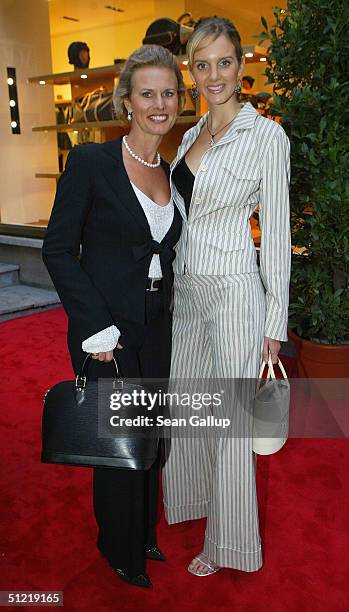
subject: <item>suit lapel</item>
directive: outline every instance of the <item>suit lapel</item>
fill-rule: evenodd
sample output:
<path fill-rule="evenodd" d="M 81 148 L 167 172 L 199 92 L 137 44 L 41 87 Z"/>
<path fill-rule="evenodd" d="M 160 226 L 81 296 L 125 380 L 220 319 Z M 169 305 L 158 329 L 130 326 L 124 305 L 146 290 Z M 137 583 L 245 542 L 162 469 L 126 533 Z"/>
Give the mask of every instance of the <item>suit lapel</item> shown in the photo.
<path fill-rule="evenodd" d="M 259 115 L 258 111 L 254 108 L 250 102 L 246 102 L 241 109 L 233 123 L 231 127 L 223 137 L 219 141 L 216 146 L 220 146 L 232 142 L 241 136 L 241 132 L 242 132 L 248 129 L 252 129 L 254 127 L 256 119 Z"/>
<path fill-rule="evenodd" d="M 106 179 L 111 186 L 117 197 L 119 202 L 129 211 L 148 234 L 150 233 L 149 225 L 144 212 L 136 196 L 131 184 L 124 165 L 122 155 L 122 138 L 105 142 L 102 146 L 109 163 L 105 165 L 103 164 L 101 169 Z"/>
<path fill-rule="evenodd" d="M 185 205 L 184 201 L 175 186 L 172 178 L 172 174 L 177 165 L 194 143 L 208 117 L 208 112 L 200 118 L 197 124 L 190 129 L 185 133 L 182 141 L 178 149 L 177 154 L 170 168 L 170 183 L 172 196 L 180 212 L 183 219 L 187 220 Z M 223 137 L 212 147 L 213 149 L 235 141 L 241 137 L 242 131 L 253 128 L 258 114 L 250 102 L 246 102 L 242 107 L 231 127 Z M 190 215 L 197 216 L 190 206 Z"/>
<path fill-rule="evenodd" d="M 186 132 L 178 149 L 177 154 L 170 167 L 170 186 L 172 198 L 174 202 L 180 213 L 183 220 L 187 221 L 187 218 L 185 204 L 183 197 L 180 195 L 176 187 L 172 178 L 172 174 L 175 168 L 195 141 L 201 129 L 201 127 L 205 119 L 206 115 L 199 120 L 199 121 L 195 126 Z"/>
<path fill-rule="evenodd" d="M 197 124 L 190 129 L 185 133 L 181 143 L 178 149 L 177 154 L 171 165 L 171 175 L 172 177 L 172 172 L 176 166 L 185 155 L 195 141 L 199 134 L 202 126 L 206 122 L 207 113 L 202 117 L 201 117 Z"/>
<path fill-rule="evenodd" d="M 253 128 L 258 113 L 254 108 L 250 102 L 246 102 L 242 107 L 230 129 L 227 132 L 218 142 L 213 148 L 232 142 L 238 138 L 242 130 Z M 194 143 L 207 119 L 209 113 L 207 113 L 201 117 L 197 124 L 190 129 L 185 133 L 181 144 L 178 149 L 177 154 L 171 165 L 171 173 L 182 158 Z"/>
<path fill-rule="evenodd" d="M 172 180 L 171 181 L 171 197 L 175 204 L 175 209 L 178 210 L 181 216 L 184 220 L 187 220 L 185 204 L 184 200 L 176 188 Z"/>
<path fill-rule="evenodd" d="M 146 232 L 150 239 L 151 236 L 149 224 L 142 207 L 136 196 L 129 179 L 123 162 L 122 153 L 122 139 L 120 138 L 114 140 L 108 141 L 102 144 L 109 165 L 103 165 L 101 169 L 106 179 L 111 186 L 117 197 L 119 202 L 130 212 Z M 180 230 L 181 222 L 180 215 L 175 206 L 174 218 L 172 224 L 163 240 L 167 240 L 171 238 L 173 234 Z M 168 164 L 161 159 L 161 165 L 168 179 L 170 178 L 170 170 Z"/>

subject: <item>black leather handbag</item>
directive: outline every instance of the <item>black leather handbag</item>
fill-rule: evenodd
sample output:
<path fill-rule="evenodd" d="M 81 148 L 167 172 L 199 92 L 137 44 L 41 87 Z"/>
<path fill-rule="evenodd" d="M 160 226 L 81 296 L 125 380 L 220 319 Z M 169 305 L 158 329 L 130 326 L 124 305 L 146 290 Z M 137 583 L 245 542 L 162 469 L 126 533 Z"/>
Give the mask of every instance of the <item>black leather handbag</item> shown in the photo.
<path fill-rule="evenodd" d="M 108 391 L 96 380 L 88 380 L 85 373 L 90 362 L 91 355 L 87 354 L 80 372 L 74 381 L 61 381 L 48 390 L 44 398 L 42 424 L 42 452 L 41 459 L 43 463 L 53 463 L 92 467 L 103 467 L 122 468 L 134 470 L 148 470 L 157 458 L 159 437 L 157 431 L 155 411 L 149 413 L 146 407 L 136 400 L 130 405 L 129 399 L 124 406 L 121 398 L 147 396 L 149 391 L 141 384 L 121 378 L 115 358 L 114 362 L 116 377 L 103 382 L 107 382 Z M 106 427 L 105 416 L 114 415 L 117 422 L 121 419 L 131 419 L 135 426 L 116 427 L 115 435 L 110 433 L 111 427 Z M 110 410 L 110 390 L 119 401 L 117 410 Z M 101 435 L 101 418 L 105 420 L 102 423 L 102 431 L 107 432 Z M 148 417 L 148 423 L 144 424 L 144 417 Z"/>
<path fill-rule="evenodd" d="M 76 123 L 96 121 L 106 121 L 114 119 L 113 102 L 113 94 L 105 91 L 104 88 L 98 88 L 86 94 L 81 98 L 76 100 L 72 105 L 71 110 L 69 123 Z"/>

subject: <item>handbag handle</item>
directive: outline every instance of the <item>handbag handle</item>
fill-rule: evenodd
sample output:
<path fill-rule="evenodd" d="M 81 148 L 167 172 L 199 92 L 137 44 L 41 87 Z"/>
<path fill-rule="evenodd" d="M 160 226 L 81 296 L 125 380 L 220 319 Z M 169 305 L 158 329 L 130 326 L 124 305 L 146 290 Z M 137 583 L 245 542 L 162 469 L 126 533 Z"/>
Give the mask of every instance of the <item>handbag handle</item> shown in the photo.
<path fill-rule="evenodd" d="M 97 88 L 92 91 L 85 94 L 82 99 L 80 103 L 83 108 L 88 104 L 92 96 L 93 96 L 98 93 L 101 94 L 105 91 L 105 87 L 101 86 L 102 87 Z"/>
<path fill-rule="evenodd" d="M 87 377 L 85 374 L 85 369 L 87 371 L 88 366 L 92 357 L 92 353 L 88 353 L 85 358 L 82 365 L 80 372 L 76 375 L 76 389 L 80 391 L 85 388 L 86 384 Z M 119 369 L 114 355 L 112 360 L 114 364 L 116 375 L 116 379 L 120 379 Z M 124 382 L 119 380 L 118 380 L 119 383 Z"/>
<path fill-rule="evenodd" d="M 257 388 L 257 392 L 259 391 L 262 380 L 262 376 L 266 365 L 268 366 L 267 380 L 271 379 L 275 380 L 276 378 L 273 365 L 271 358 L 271 354 L 269 350 L 268 361 L 266 364 L 263 360 L 259 374 Z M 288 378 L 284 367 L 282 363 L 280 358 L 278 358 L 278 365 L 283 376 L 284 380 L 288 381 Z"/>

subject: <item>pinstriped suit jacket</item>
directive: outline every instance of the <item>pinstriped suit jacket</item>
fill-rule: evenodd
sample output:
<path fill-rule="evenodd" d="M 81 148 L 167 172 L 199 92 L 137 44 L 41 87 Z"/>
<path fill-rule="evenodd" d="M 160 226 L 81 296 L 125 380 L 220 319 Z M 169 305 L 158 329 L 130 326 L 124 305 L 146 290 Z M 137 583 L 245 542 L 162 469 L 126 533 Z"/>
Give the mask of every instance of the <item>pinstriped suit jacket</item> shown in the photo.
<path fill-rule="evenodd" d="M 176 188 L 172 179 L 173 170 L 195 141 L 207 117 L 203 116 L 196 125 L 185 133 L 176 157 L 171 166 L 171 189 L 173 198 L 183 218 L 183 227 L 181 237 L 177 245 L 174 269 L 176 274 L 183 274 L 185 269 L 191 274 L 206 275 L 222 275 L 240 273 L 249 273 L 258 271 L 255 249 L 251 234 L 249 219 L 255 208 L 259 206 L 261 236 L 260 259 L 260 273 L 266 292 L 266 303 L 267 307 L 265 335 L 273 339 L 287 340 L 288 297 L 291 255 L 289 199 L 290 164 L 289 159 L 290 146 L 288 138 L 281 125 L 260 115 L 248 101 L 242 108 L 227 133 L 203 155 L 195 179 L 188 219 L 186 214 L 184 201 Z"/>

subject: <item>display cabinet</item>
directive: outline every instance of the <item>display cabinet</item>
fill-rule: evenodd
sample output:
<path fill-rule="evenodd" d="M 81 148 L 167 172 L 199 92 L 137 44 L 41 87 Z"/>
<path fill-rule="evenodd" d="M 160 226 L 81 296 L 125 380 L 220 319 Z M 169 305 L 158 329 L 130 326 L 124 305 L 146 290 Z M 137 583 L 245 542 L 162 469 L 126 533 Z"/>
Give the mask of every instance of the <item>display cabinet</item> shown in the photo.
<path fill-rule="evenodd" d="M 73 71 L 63 73 L 43 75 L 28 78 L 28 82 L 37 86 L 64 86 L 64 96 L 55 97 L 56 116 L 72 109 L 74 104 L 88 94 L 97 90 L 111 93 L 124 63 L 118 63 L 110 66 L 88 69 L 77 69 Z M 60 170 L 62 170 L 69 150 L 73 145 L 88 141 L 103 142 L 127 133 L 127 127 L 122 120 L 118 119 L 82 121 L 71 120 L 67 123 L 57 123 L 53 125 L 32 126 L 33 132 L 47 132 L 54 131 L 58 135 L 57 143 L 60 159 Z M 183 73 L 187 91 L 186 105 L 182 115 L 178 117 L 176 124 L 169 134 L 164 138 L 160 151 L 169 162 L 174 157 L 183 134 L 187 129 L 196 123 L 200 116 L 200 110 L 202 103 L 199 98 L 195 103 L 190 96 L 190 81 L 185 58 L 178 56 L 178 62 Z M 40 178 L 49 178 L 56 179 L 60 176 L 60 172 L 40 172 L 39 167 L 35 177 Z M 58 136 L 67 135 L 65 140 Z M 68 146 L 64 146 L 64 142 L 68 143 Z"/>
<path fill-rule="evenodd" d="M 78 69 L 68 72 L 30 77 L 27 81 L 35 86 L 50 86 L 63 88 L 64 93 L 56 96 L 55 103 L 56 111 L 66 109 L 87 94 L 100 88 L 111 94 L 124 63 L 117 63 L 113 65 L 88 69 Z M 110 140 L 127 133 L 127 127 L 120 119 L 111 119 L 104 121 L 73 121 L 69 123 L 58 123 L 51 125 L 32 126 L 32 131 L 37 132 L 47 132 L 54 131 L 58 134 L 58 153 L 61 157 L 60 162 L 61 170 L 64 166 L 66 157 L 71 147 L 75 144 L 86 141 L 103 142 Z M 199 97 L 194 103 L 190 95 L 191 81 L 185 56 L 176 58 L 182 71 L 187 89 L 186 107 L 169 134 L 164 137 L 160 149 L 163 158 L 170 162 L 175 156 L 184 132 L 197 122 L 207 109 L 205 100 Z M 246 64 L 261 62 L 266 55 L 266 48 L 251 45 L 243 48 Z M 256 246 L 260 245 L 260 231 L 258 225 L 258 215 L 251 218 L 251 231 Z M 38 179 L 58 179 L 61 172 L 41 172 L 39 167 L 35 175 Z M 63 139 L 59 139 L 60 134 L 69 135 L 70 146 L 65 149 Z M 249 99 L 248 92 L 245 92 L 244 99 Z"/>

